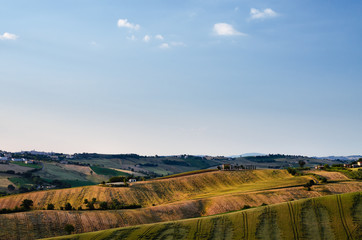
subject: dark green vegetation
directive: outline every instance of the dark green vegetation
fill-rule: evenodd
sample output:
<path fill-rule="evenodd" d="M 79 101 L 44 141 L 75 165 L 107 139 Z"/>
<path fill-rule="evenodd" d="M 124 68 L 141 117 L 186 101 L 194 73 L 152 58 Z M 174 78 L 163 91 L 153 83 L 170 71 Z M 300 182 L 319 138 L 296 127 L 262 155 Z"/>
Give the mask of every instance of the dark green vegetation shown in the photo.
<path fill-rule="evenodd" d="M 96 173 L 100 175 L 115 176 L 129 176 L 129 174 L 112 169 L 101 167 L 94 165 L 95 166 L 91 166 L 91 169 Z"/>
<path fill-rule="evenodd" d="M 40 169 L 42 168 L 42 165 L 40 164 L 27 164 L 23 162 L 12 162 L 12 164 L 16 164 L 17 165 L 31 168 Z"/>
<path fill-rule="evenodd" d="M 79 240 L 86 239 L 100 240 L 107 239 L 359 239 L 362 235 L 362 193 L 349 193 L 345 194 L 301 200 L 256 208 L 213 216 L 153 224 L 149 224 L 131 227 L 112 229 L 96 232 L 73 235 L 66 237 L 58 237 L 52 239 L 75 239 Z"/>

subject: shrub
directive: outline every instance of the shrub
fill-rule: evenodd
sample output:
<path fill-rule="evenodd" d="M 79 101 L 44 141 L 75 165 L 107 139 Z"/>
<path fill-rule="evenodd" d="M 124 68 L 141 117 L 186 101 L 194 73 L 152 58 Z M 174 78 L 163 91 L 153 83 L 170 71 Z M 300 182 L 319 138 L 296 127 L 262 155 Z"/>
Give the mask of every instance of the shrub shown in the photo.
<path fill-rule="evenodd" d="M 49 203 L 47 206 L 47 210 L 54 210 L 54 204 Z"/>
<path fill-rule="evenodd" d="M 72 234 L 70 233 L 74 232 L 75 229 L 73 225 L 69 224 L 66 224 L 64 228 L 64 229 L 68 234 Z"/>
<path fill-rule="evenodd" d="M 248 205 L 244 205 L 242 209 L 245 210 L 243 209 L 247 209 L 252 208 Z"/>
<path fill-rule="evenodd" d="M 109 209 L 108 208 L 108 203 L 104 201 L 99 204 L 100 208 L 100 209 L 105 210 Z"/>
<path fill-rule="evenodd" d="M 72 205 L 70 203 L 66 203 L 64 209 L 67 210 L 72 210 Z"/>
<path fill-rule="evenodd" d="M 30 210 L 33 205 L 33 201 L 28 199 L 24 199 L 21 205 L 20 206 L 25 210 Z"/>

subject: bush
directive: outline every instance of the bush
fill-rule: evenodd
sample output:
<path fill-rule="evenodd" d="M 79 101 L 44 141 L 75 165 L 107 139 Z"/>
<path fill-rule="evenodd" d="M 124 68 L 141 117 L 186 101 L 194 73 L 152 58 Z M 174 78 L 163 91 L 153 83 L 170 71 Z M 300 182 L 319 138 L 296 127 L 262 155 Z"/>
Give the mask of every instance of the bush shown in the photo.
<path fill-rule="evenodd" d="M 297 172 L 294 168 L 288 167 L 287 170 L 291 175 L 296 175 Z"/>
<path fill-rule="evenodd" d="M 72 210 L 72 205 L 70 203 L 66 203 L 64 209 L 67 210 Z"/>
<path fill-rule="evenodd" d="M 108 208 L 108 203 L 104 201 L 99 204 L 100 208 L 100 209 L 105 210 L 109 209 Z"/>
<path fill-rule="evenodd" d="M 49 203 L 47 206 L 47 210 L 54 210 L 54 204 Z"/>
<path fill-rule="evenodd" d="M 21 205 L 20 206 L 25 210 L 30 210 L 33 205 L 33 201 L 28 199 L 24 199 Z"/>
<path fill-rule="evenodd" d="M 64 228 L 64 229 L 68 234 L 72 234 L 70 233 L 74 232 L 75 229 L 73 225 L 69 224 L 66 224 Z"/>
<path fill-rule="evenodd" d="M 244 205 L 242 209 L 245 210 L 243 209 L 247 209 L 252 208 L 248 205 Z"/>

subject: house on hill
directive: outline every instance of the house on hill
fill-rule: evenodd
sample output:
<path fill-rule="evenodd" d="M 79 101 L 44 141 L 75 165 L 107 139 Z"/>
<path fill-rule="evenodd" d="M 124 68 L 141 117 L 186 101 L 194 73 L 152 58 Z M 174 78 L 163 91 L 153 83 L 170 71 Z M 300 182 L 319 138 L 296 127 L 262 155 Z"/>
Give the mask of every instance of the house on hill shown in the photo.
<path fill-rule="evenodd" d="M 324 168 L 324 166 L 319 165 L 314 167 L 316 170 L 323 170 Z"/>
<path fill-rule="evenodd" d="M 362 160 L 361 157 L 358 161 L 357 159 L 357 163 L 358 167 L 362 167 Z"/>
<path fill-rule="evenodd" d="M 135 179 L 129 179 L 128 181 L 131 183 L 138 181 Z"/>
<path fill-rule="evenodd" d="M 27 160 L 24 158 L 12 158 L 11 160 L 15 162 L 24 162 Z"/>

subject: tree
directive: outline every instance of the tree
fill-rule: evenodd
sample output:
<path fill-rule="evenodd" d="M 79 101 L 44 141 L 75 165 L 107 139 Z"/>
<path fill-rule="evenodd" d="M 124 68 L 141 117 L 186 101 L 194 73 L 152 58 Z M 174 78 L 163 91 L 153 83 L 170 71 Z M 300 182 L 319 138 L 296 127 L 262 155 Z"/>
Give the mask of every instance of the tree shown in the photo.
<path fill-rule="evenodd" d="M 108 203 L 104 201 L 99 204 L 99 205 L 102 210 L 107 210 L 108 208 Z"/>
<path fill-rule="evenodd" d="M 54 210 L 55 206 L 54 208 L 54 204 L 49 203 L 47 206 L 47 210 Z"/>
<path fill-rule="evenodd" d="M 84 204 L 88 204 L 88 199 L 84 199 Z"/>
<path fill-rule="evenodd" d="M 74 232 L 75 229 L 73 225 L 69 224 L 66 224 L 64 228 L 64 229 L 68 234 L 72 234 L 70 233 Z"/>
<path fill-rule="evenodd" d="M 298 162 L 300 167 L 303 168 L 306 163 L 306 162 L 302 160 L 298 160 L 300 161 Z"/>
<path fill-rule="evenodd" d="M 24 199 L 21 205 L 20 206 L 25 210 L 30 210 L 33 205 L 33 201 L 28 199 Z"/>
<path fill-rule="evenodd" d="M 72 205 L 70 203 L 66 203 L 64 209 L 67 210 L 72 210 Z"/>
<path fill-rule="evenodd" d="M 14 191 L 15 189 L 15 187 L 11 184 L 9 185 L 8 186 L 8 190 L 10 191 Z"/>

